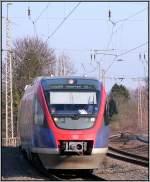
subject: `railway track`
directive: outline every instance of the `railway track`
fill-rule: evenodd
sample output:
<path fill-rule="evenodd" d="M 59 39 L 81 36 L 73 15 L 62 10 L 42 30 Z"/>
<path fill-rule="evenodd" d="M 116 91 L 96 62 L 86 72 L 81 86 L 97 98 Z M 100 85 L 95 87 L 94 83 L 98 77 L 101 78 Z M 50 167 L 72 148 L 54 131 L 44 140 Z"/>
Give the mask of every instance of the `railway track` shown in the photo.
<path fill-rule="evenodd" d="M 135 154 L 131 153 L 121 150 L 114 148 L 110 146 L 108 148 L 107 156 L 120 160 L 121 160 L 132 163 L 146 167 L 150 166 L 149 165 L 149 158 Z"/>
<path fill-rule="evenodd" d="M 106 181 L 106 179 L 99 177 L 98 176 L 94 174 L 89 172 L 90 173 L 80 170 L 76 171 L 66 170 L 48 170 L 44 169 L 44 171 L 42 168 L 42 170 L 36 167 L 35 167 L 40 174 L 44 177 L 47 179 L 45 180 L 61 181 L 80 181 L 78 180 L 83 181 Z"/>
<path fill-rule="evenodd" d="M 2 180 L 11 181 L 32 181 L 30 180 L 37 181 L 67 181 L 104 181 L 108 180 L 125 179 L 123 180 L 129 179 L 133 179 L 134 174 L 135 175 L 135 179 L 148 179 L 148 169 L 141 169 L 139 165 L 138 167 L 141 170 L 137 173 L 136 171 L 138 166 L 128 167 L 123 162 L 123 167 L 121 167 L 119 161 L 114 160 L 114 162 L 110 157 L 108 160 L 108 165 L 107 167 L 103 169 L 95 170 L 93 174 L 89 173 L 83 173 L 83 171 L 72 173 L 68 173 L 61 171 L 57 171 L 57 173 L 49 170 L 49 171 L 42 172 L 33 166 L 32 165 L 29 161 L 25 159 L 19 151 L 18 148 L 8 147 L 6 147 L 2 148 Z M 112 167 L 115 162 L 115 167 L 112 168 Z M 117 161 L 119 164 L 118 168 L 117 166 Z M 119 168 L 121 171 L 120 173 L 118 170 Z M 42 168 L 41 164 L 39 168 Z M 125 172 L 121 172 L 124 171 L 125 169 Z M 120 178 L 117 177 L 119 176 Z"/>
<path fill-rule="evenodd" d="M 146 136 L 138 135 L 127 132 L 124 133 L 121 133 L 113 135 L 109 137 L 109 141 L 118 142 L 123 141 L 138 140 L 144 143 L 148 144 L 149 143 L 147 134 Z"/>
<path fill-rule="evenodd" d="M 56 174 L 55 172 L 53 173 L 54 172 L 50 172 L 50 174 L 48 175 L 53 176 L 54 179 L 58 181 L 80 181 L 78 180 L 82 181 L 80 180 L 85 181 L 106 181 L 106 179 L 99 177 L 97 175 L 90 173 L 85 173 L 81 171 L 75 172 L 69 172 L 69 173 L 65 171 L 65 172 L 62 171 Z"/>

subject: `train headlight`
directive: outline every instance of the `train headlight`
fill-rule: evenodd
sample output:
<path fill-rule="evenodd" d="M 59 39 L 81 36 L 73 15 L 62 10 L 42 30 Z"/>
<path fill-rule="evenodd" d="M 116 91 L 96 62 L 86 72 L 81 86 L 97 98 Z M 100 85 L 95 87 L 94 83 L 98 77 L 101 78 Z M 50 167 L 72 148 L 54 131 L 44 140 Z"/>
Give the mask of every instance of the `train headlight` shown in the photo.
<path fill-rule="evenodd" d="M 58 120 L 59 119 L 55 117 L 54 120 L 55 121 L 57 122 Z"/>
<path fill-rule="evenodd" d="M 65 118 L 60 118 L 54 117 L 54 121 L 57 123 L 64 123 L 65 122 Z"/>
<path fill-rule="evenodd" d="M 92 121 L 90 122 L 94 122 L 95 120 L 95 118 L 93 116 L 90 120 Z"/>
<path fill-rule="evenodd" d="M 74 80 L 73 79 L 69 79 L 68 82 L 70 84 L 74 84 Z"/>

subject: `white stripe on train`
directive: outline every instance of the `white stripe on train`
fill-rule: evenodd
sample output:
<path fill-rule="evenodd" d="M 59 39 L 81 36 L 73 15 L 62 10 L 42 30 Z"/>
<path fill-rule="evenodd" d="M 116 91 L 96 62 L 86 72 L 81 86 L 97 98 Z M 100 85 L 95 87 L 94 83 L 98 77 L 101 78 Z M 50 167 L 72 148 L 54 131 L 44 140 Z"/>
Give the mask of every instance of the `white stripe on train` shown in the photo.
<path fill-rule="evenodd" d="M 59 154 L 59 149 L 57 148 L 32 148 L 32 152 L 38 153 L 49 154 Z M 92 154 L 102 154 L 105 153 L 103 154 L 107 153 L 108 148 L 95 148 L 92 150 Z"/>

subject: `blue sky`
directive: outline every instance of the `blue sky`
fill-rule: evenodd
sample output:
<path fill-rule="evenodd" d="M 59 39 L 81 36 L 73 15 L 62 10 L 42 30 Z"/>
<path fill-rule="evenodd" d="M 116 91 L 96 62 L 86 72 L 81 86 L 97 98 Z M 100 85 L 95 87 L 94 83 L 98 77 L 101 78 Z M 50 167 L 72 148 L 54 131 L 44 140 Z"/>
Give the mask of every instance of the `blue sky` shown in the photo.
<path fill-rule="evenodd" d="M 82 2 L 72 14 L 48 41 L 48 45 L 55 49 L 56 56 L 58 56 L 63 52 L 70 57 L 77 71 L 76 75 L 81 75 L 86 74 L 89 76 L 93 76 L 98 78 L 98 67 L 95 61 L 91 61 L 90 56 L 92 52 L 90 50 L 96 49 L 100 50 L 109 49 L 115 49 L 106 52 L 109 54 L 120 54 L 138 46 L 148 41 L 148 6 L 147 2 Z M 19 2 L 13 2 L 9 9 L 9 15 L 12 22 L 11 27 L 13 40 L 27 36 L 34 36 L 35 34 L 32 22 L 28 19 L 27 13 L 28 7 L 30 7 L 31 13 L 31 18 L 35 21 L 37 18 L 36 25 L 37 35 L 45 41 L 50 34 L 54 31 L 57 26 L 63 19 L 77 4 L 77 2 Z M 142 56 L 145 54 L 148 60 L 148 44 L 117 58 L 125 61 L 119 62 L 115 61 L 112 65 L 113 55 L 106 55 L 104 56 L 100 54 L 96 55 L 96 61 L 100 62 L 101 68 L 105 70 L 112 64 L 110 68 L 106 73 L 106 89 L 109 90 L 115 82 L 123 84 L 132 89 L 136 88 L 138 85 L 137 81 L 129 78 L 138 77 L 143 77 L 147 75 L 147 64 L 145 60 L 139 60 L 139 52 Z M 5 21 L 6 13 L 6 3 L 3 3 L 2 9 L 3 23 L 3 30 L 2 37 L 3 43 L 2 45 L 5 50 L 5 31 L 6 19 Z M 123 80 L 122 82 L 114 79 L 110 80 L 110 77 L 120 77 L 122 76 L 128 78 Z M 108 20 L 108 11 L 111 10 L 111 20 L 114 22 L 119 22 L 114 25 Z M 104 51 L 100 52 L 104 54 Z M 84 65 L 85 70 L 82 65 Z M 108 47 L 109 40 L 110 42 Z"/>

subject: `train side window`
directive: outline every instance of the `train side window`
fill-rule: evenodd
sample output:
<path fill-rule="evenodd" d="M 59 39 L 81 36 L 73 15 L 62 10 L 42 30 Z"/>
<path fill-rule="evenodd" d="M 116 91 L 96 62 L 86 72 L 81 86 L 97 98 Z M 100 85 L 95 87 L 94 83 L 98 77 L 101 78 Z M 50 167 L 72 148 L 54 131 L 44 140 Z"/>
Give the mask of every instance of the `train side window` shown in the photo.
<path fill-rule="evenodd" d="M 34 120 L 35 124 L 42 125 L 43 125 L 44 121 L 44 114 L 41 106 L 37 98 L 35 100 L 35 107 Z"/>
<path fill-rule="evenodd" d="M 109 113 L 108 102 L 106 102 L 105 106 L 104 117 L 104 121 L 105 125 L 108 125 L 110 122 Z"/>

